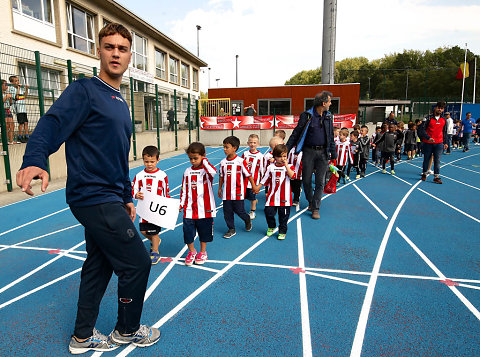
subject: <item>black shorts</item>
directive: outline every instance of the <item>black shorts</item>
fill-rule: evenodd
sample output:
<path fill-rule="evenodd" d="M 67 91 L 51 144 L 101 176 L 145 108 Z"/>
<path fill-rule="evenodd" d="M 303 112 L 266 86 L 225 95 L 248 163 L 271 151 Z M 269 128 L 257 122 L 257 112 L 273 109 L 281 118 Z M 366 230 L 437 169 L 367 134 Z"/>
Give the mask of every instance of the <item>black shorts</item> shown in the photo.
<path fill-rule="evenodd" d="M 204 242 L 208 243 L 213 241 L 213 218 L 193 219 L 187 218 L 183 218 L 183 226 L 184 240 L 185 244 L 189 244 L 193 243 L 197 232 L 199 237 L 200 242 Z"/>
<path fill-rule="evenodd" d="M 254 194 L 252 188 L 247 188 L 246 190 L 245 199 L 251 201 L 257 200 L 256 199 L 256 194 Z"/>
<path fill-rule="evenodd" d="M 146 222 L 148 223 L 139 223 L 139 229 L 141 232 L 145 232 L 145 234 L 150 236 L 157 235 L 161 232 L 161 227 L 158 226 L 154 224 L 150 223 Z"/>
<path fill-rule="evenodd" d="M 415 144 L 405 144 L 405 151 L 415 151 L 417 147 L 417 145 Z"/>
<path fill-rule="evenodd" d="M 27 114 L 28 113 L 17 113 L 17 120 L 18 124 L 23 124 L 28 123 Z"/>

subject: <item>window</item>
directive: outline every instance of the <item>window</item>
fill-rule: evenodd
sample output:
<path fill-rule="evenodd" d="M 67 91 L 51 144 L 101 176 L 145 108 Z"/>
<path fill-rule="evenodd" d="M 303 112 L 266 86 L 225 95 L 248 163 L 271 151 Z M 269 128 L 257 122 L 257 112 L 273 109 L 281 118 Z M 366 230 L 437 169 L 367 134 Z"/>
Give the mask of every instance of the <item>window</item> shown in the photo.
<path fill-rule="evenodd" d="M 103 19 L 103 27 L 104 27 L 110 24 L 111 22 L 112 21 L 106 20 L 104 17 Z"/>
<path fill-rule="evenodd" d="M 181 85 L 185 87 L 189 87 L 189 66 L 183 63 L 181 65 L 181 75 L 182 81 Z"/>
<path fill-rule="evenodd" d="M 291 99 L 265 99 L 258 101 L 258 115 L 291 115 Z"/>
<path fill-rule="evenodd" d="M 60 71 L 44 68 L 42 68 L 41 71 L 42 81 L 42 85 L 44 92 L 44 97 L 51 97 L 52 93 L 57 98 L 60 94 Z M 34 66 L 23 64 L 19 64 L 19 71 L 20 75 L 19 78 L 21 85 L 29 85 L 30 89 L 29 94 L 36 96 L 38 96 L 37 83 L 37 79 L 36 70 Z"/>
<path fill-rule="evenodd" d="M 330 113 L 331 113 L 334 115 L 338 115 L 340 112 L 340 98 L 331 98 L 331 104 L 329 108 Z M 314 98 L 305 98 L 305 110 L 306 110 L 310 109 L 313 105 Z"/>
<path fill-rule="evenodd" d="M 92 15 L 67 3 L 67 19 L 68 41 L 68 46 L 95 56 L 94 20 Z"/>
<path fill-rule="evenodd" d="M 156 72 L 156 76 L 162 79 L 166 80 L 166 53 L 157 49 L 155 49 L 155 54 Z"/>
<path fill-rule="evenodd" d="M 34 18 L 43 22 L 53 24 L 53 19 L 52 0 L 12 0 L 12 9 L 17 11 L 23 15 Z"/>
<path fill-rule="evenodd" d="M 134 79 L 133 82 L 134 93 L 135 92 L 148 92 L 148 83 Z"/>
<path fill-rule="evenodd" d="M 188 98 L 182 98 L 182 111 L 187 112 L 188 112 Z"/>
<path fill-rule="evenodd" d="M 179 84 L 178 83 L 178 64 L 180 62 L 176 59 L 172 57 L 170 57 L 169 60 L 169 68 L 170 78 L 170 82 Z"/>
<path fill-rule="evenodd" d="M 147 40 L 135 33 L 132 33 L 132 58 L 133 66 L 140 70 L 147 71 Z"/>
<path fill-rule="evenodd" d="M 198 70 L 194 69 L 193 72 L 193 77 L 192 75 L 193 79 L 192 78 L 193 85 L 193 90 L 198 90 Z"/>

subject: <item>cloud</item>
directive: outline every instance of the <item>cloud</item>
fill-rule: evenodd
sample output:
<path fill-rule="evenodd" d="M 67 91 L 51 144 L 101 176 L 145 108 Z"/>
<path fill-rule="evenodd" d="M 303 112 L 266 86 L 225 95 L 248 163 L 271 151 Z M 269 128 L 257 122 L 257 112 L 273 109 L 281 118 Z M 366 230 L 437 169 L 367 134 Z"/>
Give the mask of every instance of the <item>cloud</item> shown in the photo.
<path fill-rule="evenodd" d="M 196 54 L 196 24 L 201 25 L 200 38 L 200 57 L 208 63 L 211 70 L 211 86 L 215 88 L 218 77 L 220 87 L 235 87 L 235 55 L 239 55 L 239 86 L 262 86 L 283 85 L 286 80 L 301 70 L 320 67 L 322 58 L 323 1 L 313 0 L 212 0 L 200 8 L 187 12 L 184 17 L 173 22 L 167 34 L 192 52 Z M 480 14 L 480 6 L 466 0 L 450 4 L 445 1 L 435 4 L 428 0 L 371 0 L 367 2 L 352 0 L 338 1 L 337 18 L 336 61 L 349 57 L 363 56 L 370 59 L 381 58 L 385 54 L 401 52 L 405 49 L 432 50 L 439 47 L 457 45 L 463 47 L 466 41 L 471 51 L 480 54 L 480 46 L 477 40 L 480 36 L 476 15 Z M 201 76 L 201 89 L 206 90 L 208 79 L 206 70 Z"/>

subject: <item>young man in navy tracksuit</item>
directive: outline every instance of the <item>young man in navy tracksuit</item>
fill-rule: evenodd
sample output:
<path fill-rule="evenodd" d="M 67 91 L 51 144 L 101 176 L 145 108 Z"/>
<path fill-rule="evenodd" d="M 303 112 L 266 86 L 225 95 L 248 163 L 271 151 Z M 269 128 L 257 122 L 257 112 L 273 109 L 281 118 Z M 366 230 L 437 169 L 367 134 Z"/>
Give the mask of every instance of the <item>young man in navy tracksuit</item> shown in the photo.
<path fill-rule="evenodd" d="M 135 217 L 135 208 L 132 201 L 128 159 L 132 124 L 128 107 L 119 90 L 123 74 L 127 68 L 131 58 L 131 36 L 129 31 L 120 24 L 109 24 L 100 31 L 98 54 L 100 58 L 100 73 L 98 77 L 78 80 L 70 85 L 39 122 L 27 145 L 21 169 L 17 174 L 17 184 L 28 194 L 33 195 L 30 184 L 33 178 L 42 178 L 42 191 L 46 190 L 48 183 L 47 158 L 65 142 L 65 146 L 68 176 L 66 188 L 66 198 L 72 212 L 85 229 L 87 257 L 82 268 L 77 315 L 74 333 L 69 344 L 69 351 L 74 354 L 84 353 L 90 350 L 105 351 L 117 348 L 119 344 L 133 343 L 138 346 L 150 346 L 161 338 L 159 330 L 139 324 L 151 264 L 149 256 L 142 241 L 133 224 Z M 113 272 L 118 276 L 118 319 L 114 330 L 108 337 L 94 329 L 101 300 Z"/>

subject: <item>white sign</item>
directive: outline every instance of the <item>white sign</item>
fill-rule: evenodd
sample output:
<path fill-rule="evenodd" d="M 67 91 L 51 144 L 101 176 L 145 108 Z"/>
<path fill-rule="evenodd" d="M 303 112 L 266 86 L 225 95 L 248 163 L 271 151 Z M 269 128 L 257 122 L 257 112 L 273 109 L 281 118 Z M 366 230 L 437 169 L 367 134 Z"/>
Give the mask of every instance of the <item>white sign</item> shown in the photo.
<path fill-rule="evenodd" d="M 153 84 L 154 82 L 154 78 L 153 74 L 150 73 L 134 67 L 129 67 L 129 76 L 133 78 L 140 81 Z"/>
<path fill-rule="evenodd" d="M 142 193 L 144 194 L 144 200 L 138 200 L 136 210 L 138 215 L 149 222 L 161 227 L 173 230 L 175 228 L 179 212 L 180 200 L 156 195 L 147 191 Z"/>

